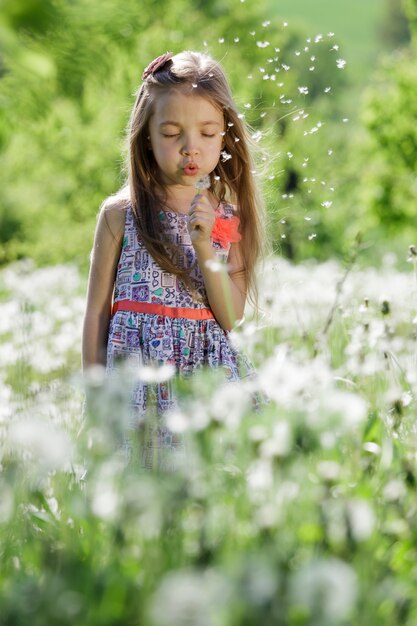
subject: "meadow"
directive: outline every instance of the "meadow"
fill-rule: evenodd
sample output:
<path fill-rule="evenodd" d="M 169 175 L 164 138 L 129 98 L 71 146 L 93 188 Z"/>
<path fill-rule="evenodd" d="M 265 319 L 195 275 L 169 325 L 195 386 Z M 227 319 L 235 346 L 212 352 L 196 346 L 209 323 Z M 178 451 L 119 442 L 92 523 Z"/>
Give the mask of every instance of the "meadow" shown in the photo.
<path fill-rule="evenodd" d="M 0 192 L 0 626 L 360 626 L 414 626 L 417 622 L 417 431 L 416 426 L 417 256 L 415 234 L 416 109 L 417 67 L 414 47 L 397 53 L 371 77 L 379 47 L 376 35 L 384 9 L 401 6 L 399 1 L 282 0 L 275 2 L 242 0 L 137 2 L 110 0 L 6 0 L 0 16 L 0 168 L 5 179 Z M 162 49 L 205 49 L 223 62 L 239 109 L 248 122 L 267 211 L 267 225 L 273 249 L 259 275 L 260 311 L 257 319 L 249 308 L 244 322 L 232 332 L 232 340 L 253 362 L 257 377 L 226 385 L 220 371 L 202 371 L 191 379 L 177 380 L 169 368 L 143 368 L 137 375 L 151 383 L 165 380 L 176 387 L 180 407 L 165 418 L 185 446 L 176 453 L 164 451 L 145 469 L 142 455 L 143 435 L 129 426 L 128 383 L 106 378 L 99 367 L 80 377 L 80 347 L 88 264 L 97 212 L 102 200 L 118 188 L 123 178 L 124 130 L 141 71 Z M 417 0 L 407 1 L 410 28 L 417 34 Z M 155 416 L 149 413 L 147 438 L 154 436 Z M 402 30 L 395 44 L 410 45 Z"/>
<path fill-rule="evenodd" d="M 190 381 L 177 383 L 182 408 L 167 417 L 170 427 L 185 440 L 185 453 L 156 458 L 153 470 L 143 468 L 138 454 L 127 462 L 122 449 L 126 390 L 104 381 L 100 368 L 83 383 L 79 375 L 80 332 L 85 280 L 72 265 L 38 269 L 23 261 L 1 271 L 1 431 L 0 521 L 1 525 L 0 624 L 11 625 L 115 624 L 219 626 L 265 624 L 284 625 L 415 624 L 417 619 L 415 538 L 417 433 L 415 424 L 417 292 L 415 248 L 411 248 L 409 271 L 398 273 L 393 255 L 382 258 L 380 270 L 344 267 L 334 261 L 293 265 L 281 258 L 270 258 L 261 277 L 262 315 L 258 323 L 249 318 L 234 334 L 234 341 L 256 364 L 258 379 L 225 386 L 219 373 L 203 372 Z M 149 368 L 140 374 L 150 381 L 172 376 L 169 370 Z M 258 411 L 253 411 L 253 395 L 262 399 Z"/>

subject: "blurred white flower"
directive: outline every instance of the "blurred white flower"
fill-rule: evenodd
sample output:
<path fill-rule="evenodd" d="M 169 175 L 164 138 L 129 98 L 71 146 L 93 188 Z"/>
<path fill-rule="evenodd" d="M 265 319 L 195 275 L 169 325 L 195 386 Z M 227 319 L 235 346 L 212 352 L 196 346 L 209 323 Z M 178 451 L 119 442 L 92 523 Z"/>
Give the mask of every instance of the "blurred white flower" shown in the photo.
<path fill-rule="evenodd" d="M 170 364 L 164 364 L 159 366 L 143 366 L 139 367 L 137 373 L 137 377 L 142 381 L 148 383 L 160 383 L 165 382 L 171 379 L 175 374 L 175 366 Z"/>
<path fill-rule="evenodd" d="M 94 514 L 104 520 L 111 521 L 116 518 L 120 501 L 119 494 L 113 485 L 107 481 L 98 481 L 95 487 L 95 491 L 92 500 L 91 507 Z"/>
<path fill-rule="evenodd" d="M 273 474 L 271 460 L 263 458 L 254 460 L 249 467 L 247 473 L 247 479 L 250 495 L 256 499 L 260 491 L 264 491 L 270 489 L 273 483 Z"/>
<path fill-rule="evenodd" d="M 292 444 L 292 435 L 289 423 L 283 420 L 274 423 L 272 436 L 263 441 L 260 447 L 260 455 L 269 458 L 286 456 L 290 452 Z"/>
<path fill-rule="evenodd" d="M 12 517 L 14 512 L 14 496 L 12 488 L 5 482 L 1 481 L 0 484 L 0 524 L 8 522 Z"/>
<path fill-rule="evenodd" d="M 367 501 L 359 499 L 348 501 L 347 510 L 351 531 L 354 538 L 358 541 L 366 540 L 372 534 L 375 524 L 375 517 L 371 507 Z"/>
<path fill-rule="evenodd" d="M 33 418 L 12 422 L 8 432 L 8 444 L 14 453 L 23 453 L 26 458 L 38 466 L 48 469 L 68 469 L 72 454 L 72 445 L 66 433 L 61 429 L 51 425 L 40 419 Z"/>
<path fill-rule="evenodd" d="M 151 601 L 150 613 L 153 623 L 158 626 L 226 626 L 224 619 L 224 610 L 232 598 L 232 589 L 228 580 L 214 569 L 199 570 L 195 569 L 184 569 L 167 573 L 162 580 Z"/>
<path fill-rule="evenodd" d="M 240 424 L 241 419 L 245 411 L 248 407 L 250 398 L 247 389 L 239 380 L 238 382 L 228 382 L 217 389 L 214 394 L 210 402 L 210 411 L 213 417 L 216 421 L 223 422 L 229 428 L 236 429 Z"/>
<path fill-rule="evenodd" d="M 388 501 L 399 501 L 404 497 L 406 493 L 406 489 L 404 483 L 399 479 L 393 479 L 387 483 L 384 488 L 383 492 L 384 498 Z"/>
<path fill-rule="evenodd" d="M 319 476 L 323 479 L 327 481 L 335 481 L 339 478 L 341 470 L 339 463 L 332 461 L 320 461 L 317 466 L 317 472 Z"/>
<path fill-rule="evenodd" d="M 320 619 L 326 623 L 334 623 L 346 618 L 355 605 L 357 594 L 357 579 L 354 571 L 347 563 L 335 558 L 313 560 L 303 565 L 293 576 L 290 583 L 290 598 L 293 606 L 304 607 L 314 616 L 315 622 Z"/>

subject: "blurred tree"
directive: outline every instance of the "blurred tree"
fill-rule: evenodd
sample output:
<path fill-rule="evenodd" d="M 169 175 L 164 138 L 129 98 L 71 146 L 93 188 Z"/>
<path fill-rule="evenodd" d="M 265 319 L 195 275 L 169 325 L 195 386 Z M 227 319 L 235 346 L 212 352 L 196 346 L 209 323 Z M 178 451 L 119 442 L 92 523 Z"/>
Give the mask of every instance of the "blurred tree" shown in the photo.
<path fill-rule="evenodd" d="M 415 209 L 417 198 L 417 101 L 415 95 L 417 91 L 417 56 L 415 47 L 417 27 L 415 18 L 417 11 L 417 0 L 412 0 L 407 4 L 414 43 L 406 51 L 395 53 L 384 61 L 367 93 L 363 115 L 363 119 L 368 132 L 368 141 L 365 148 L 369 165 L 363 175 L 362 183 L 364 207 L 370 210 L 369 216 L 373 225 L 397 232 L 408 227 L 415 229 Z"/>
<path fill-rule="evenodd" d="M 337 53 L 329 50 L 328 39 L 306 40 L 304 33 L 284 27 L 280 21 L 266 19 L 264 2 L 242 3 L 238 0 L 218 0 L 209 3 L 184 0 L 171 1 L 103 0 L 98 4 L 95 0 L 1 0 L 3 11 L 0 22 L 2 32 L 1 63 L 4 69 L 0 82 L 0 165 L 5 183 L 0 188 L 0 220 L 3 241 L 0 260 L 5 262 L 27 254 L 44 263 L 78 259 L 83 266 L 87 264 L 95 217 L 101 201 L 120 186 L 123 179 L 124 130 L 143 67 L 154 57 L 167 49 L 176 52 L 186 48 L 205 50 L 223 62 L 239 107 L 253 128 L 253 140 L 261 147 L 260 155 L 274 235 L 278 240 L 281 234 L 279 218 L 287 209 L 287 199 L 281 194 L 297 196 L 293 222 L 303 226 L 292 230 L 295 238 L 307 238 L 304 212 L 315 204 L 324 238 L 330 241 L 322 201 L 322 190 L 316 185 L 302 195 L 299 186 L 288 194 L 287 153 L 293 152 L 292 171 L 303 181 L 305 164 L 309 161 L 310 177 L 320 171 L 327 130 L 322 122 L 316 127 L 321 115 L 329 119 L 338 117 L 337 97 L 333 95 L 343 82 L 343 73 L 336 67 Z M 319 130 L 322 141 L 316 142 L 313 134 Z"/>
<path fill-rule="evenodd" d="M 407 18 L 404 6 L 404 0 L 385 0 L 384 13 L 379 30 L 379 35 L 382 45 L 385 50 L 394 50 L 409 44 L 411 36 L 409 22 Z"/>

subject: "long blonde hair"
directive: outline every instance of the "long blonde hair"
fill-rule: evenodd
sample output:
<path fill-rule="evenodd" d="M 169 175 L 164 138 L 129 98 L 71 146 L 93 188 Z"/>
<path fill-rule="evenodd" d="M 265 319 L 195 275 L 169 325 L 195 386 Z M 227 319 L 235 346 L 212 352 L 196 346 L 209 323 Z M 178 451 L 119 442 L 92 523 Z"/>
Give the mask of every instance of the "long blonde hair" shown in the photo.
<path fill-rule="evenodd" d="M 181 278 L 186 284 L 190 285 L 189 270 L 177 266 L 175 262 L 175 252 L 164 237 L 159 216 L 162 198 L 167 194 L 159 181 L 158 166 L 149 147 L 149 120 L 153 113 L 154 103 L 161 91 L 174 88 L 188 90 L 192 93 L 206 98 L 223 113 L 225 122 L 224 149 L 231 157 L 226 160 L 220 160 L 211 175 L 211 190 L 218 201 L 229 201 L 237 205 L 240 222 L 242 266 L 238 271 L 244 272 L 250 300 L 256 303 L 257 293 L 254 276 L 255 266 L 261 251 L 262 237 L 261 205 L 253 173 L 253 163 L 249 148 L 249 133 L 237 110 L 225 75 L 219 64 L 207 55 L 186 50 L 172 57 L 157 70 L 147 76 L 138 90 L 128 126 L 128 185 L 130 193 L 130 202 L 135 218 L 138 233 L 148 251 L 161 268 Z"/>

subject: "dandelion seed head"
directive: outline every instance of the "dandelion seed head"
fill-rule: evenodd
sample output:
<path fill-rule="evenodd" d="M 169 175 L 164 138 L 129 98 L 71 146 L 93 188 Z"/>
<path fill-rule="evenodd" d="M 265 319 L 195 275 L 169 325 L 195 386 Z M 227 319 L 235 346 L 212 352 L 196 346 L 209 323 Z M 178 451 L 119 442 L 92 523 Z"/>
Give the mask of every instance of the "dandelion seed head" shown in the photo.
<path fill-rule="evenodd" d="M 332 557 L 327 559 L 315 559 L 306 563 L 296 570 L 290 582 L 290 597 L 293 604 L 299 607 L 303 607 L 313 614 L 317 615 L 317 598 L 320 598 L 320 607 L 319 612 L 320 622 L 336 623 L 346 618 L 356 602 L 358 591 L 357 577 L 351 566 L 340 560 Z"/>
<path fill-rule="evenodd" d="M 205 265 L 211 272 L 215 273 L 224 272 L 225 268 L 224 264 L 221 261 L 217 259 L 210 259 L 206 260 Z"/>
<path fill-rule="evenodd" d="M 159 366 L 144 365 L 139 367 L 137 371 L 137 376 L 138 380 L 148 383 L 160 383 L 165 382 L 171 379 L 175 374 L 175 366 L 170 364 L 164 364 Z"/>

